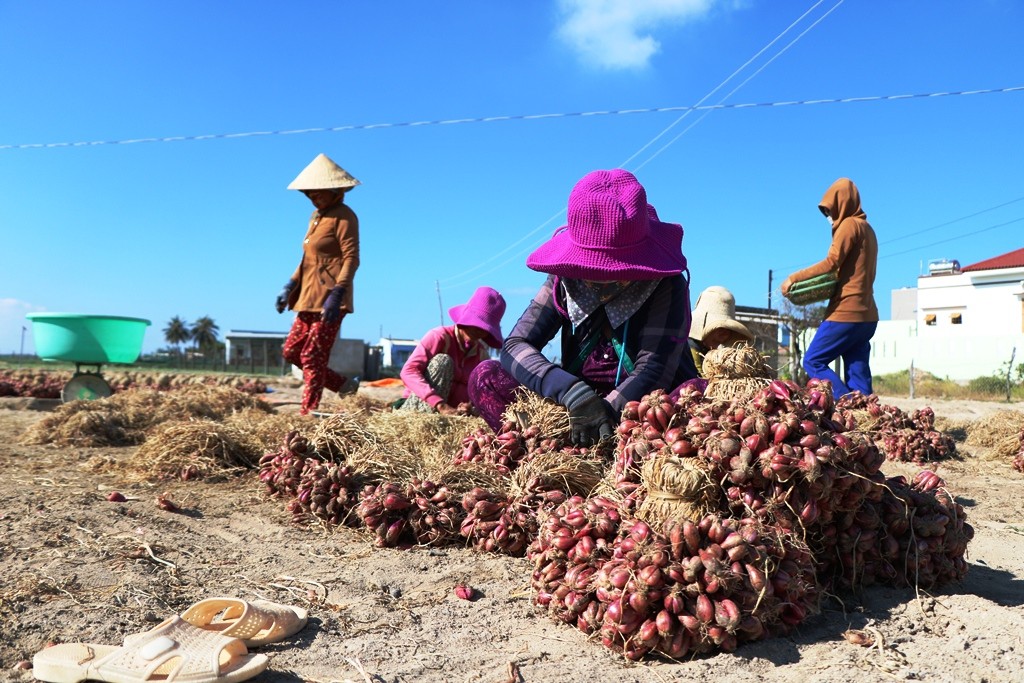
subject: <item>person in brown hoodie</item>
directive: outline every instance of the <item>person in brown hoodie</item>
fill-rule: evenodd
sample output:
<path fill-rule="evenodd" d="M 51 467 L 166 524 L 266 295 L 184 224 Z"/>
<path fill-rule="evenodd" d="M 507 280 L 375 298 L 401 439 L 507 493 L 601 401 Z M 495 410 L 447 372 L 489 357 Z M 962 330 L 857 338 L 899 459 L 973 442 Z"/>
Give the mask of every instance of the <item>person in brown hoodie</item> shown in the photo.
<path fill-rule="evenodd" d="M 309 221 L 302 247 L 302 260 L 276 300 L 276 309 L 280 314 L 287 308 L 297 312 L 296 318 L 282 348 L 282 357 L 303 370 L 304 386 L 301 413 L 306 414 L 318 407 L 324 387 L 336 392 L 342 392 L 349 380 L 328 367 L 331 350 L 345 315 L 354 311 L 353 296 L 353 279 L 359 264 L 359 225 L 357 215 L 344 203 L 345 194 L 360 182 L 325 155 L 319 154 L 287 188 L 302 191 L 316 208 Z"/>
<path fill-rule="evenodd" d="M 836 288 L 827 306 L 825 317 L 804 355 L 803 366 L 811 378 L 830 380 L 836 398 L 855 390 L 867 395 L 872 393 L 872 378 L 869 365 L 870 341 L 876 329 L 879 316 L 873 293 L 878 251 L 876 236 L 862 208 L 858 189 L 849 178 L 840 178 L 830 186 L 819 204 L 819 209 L 828 219 L 832 228 L 832 243 L 824 260 L 788 276 L 781 285 L 782 294 L 787 296 L 793 283 L 831 272 L 837 273 Z M 845 371 L 842 379 L 828 366 L 841 357 Z"/>

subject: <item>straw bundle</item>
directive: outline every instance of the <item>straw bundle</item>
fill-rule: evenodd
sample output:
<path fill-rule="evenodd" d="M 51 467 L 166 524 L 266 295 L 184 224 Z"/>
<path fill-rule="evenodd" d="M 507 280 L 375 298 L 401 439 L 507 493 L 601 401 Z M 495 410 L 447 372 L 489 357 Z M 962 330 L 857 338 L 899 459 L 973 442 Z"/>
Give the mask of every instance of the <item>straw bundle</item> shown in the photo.
<path fill-rule="evenodd" d="M 461 495 L 475 488 L 482 488 L 497 494 L 505 494 L 509 483 L 508 476 L 496 467 L 494 463 L 486 462 L 468 462 L 454 463 L 450 462 L 433 470 L 428 470 L 424 478 L 446 487 L 456 494 Z"/>
<path fill-rule="evenodd" d="M 700 458 L 679 458 L 672 456 L 659 456 L 645 462 L 641 472 L 641 480 L 647 491 L 647 495 L 638 507 L 636 515 L 656 528 L 661 528 L 664 523 L 670 520 L 698 520 L 717 506 L 720 489 L 710 477 L 708 464 Z"/>
<path fill-rule="evenodd" d="M 309 448 L 327 461 L 344 462 L 356 451 L 377 445 L 378 439 L 366 426 L 366 421 L 361 416 L 340 412 L 329 416 L 315 423 L 309 438 Z"/>
<path fill-rule="evenodd" d="M 765 359 L 755 348 L 743 341 L 731 347 L 723 347 L 710 350 L 705 356 L 702 366 L 702 373 L 709 381 L 703 395 L 711 399 L 742 402 L 750 399 L 760 390 L 771 382 L 774 372 Z"/>
<path fill-rule="evenodd" d="M 350 393 L 323 400 L 320 405 L 320 411 L 327 413 L 333 413 L 344 412 L 356 414 L 361 413 L 365 415 L 385 410 L 389 404 L 384 401 L 372 398 L 364 394 Z"/>
<path fill-rule="evenodd" d="M 89 401 L 74 401 L 61 405 L 52 413 L 28 430 L 23 438 L 24 443 L 82 446 L 123 446 L 139 444 L 145 440 L 149 432 L 163 423 L 198 418 L 221 420 L 237 411 L 249 409 L 270 412 L 271 408 L 261 401 L 232 388 L 197 385 L 191 385 L 179 391 L 165 392 L 143 389 L 116 393 L 111 397 Z"/>
<path fill-rule="evenodd" d="M 605 465 L 599 458 L 588 455 L 581 455 L 563 451 L 549 451 L 536 454 L 533 458 L 523 462 L 513 473 L 510 488 L 511 497 L 520 497 L 533 492 L 555 490 L 562 491 L 569 495 L 578 495 L 588 499 L 605 475 Z"/>
<path fill-rule="evenodd" d="M 249 435 L 251 439 L 255 440 L 263 451 L 276 450 L 280 445 L 285 435 L 292 431 L 311 432 L 316 427 L 317 421 L 314 417 L 297 413 L 269 413 L 257 408 L 247 408 L 229 415 L 225 420 L 225 424 L 235 427 Z"/>
<path fill-rule="evenodd" d="M 371 416 L 366 425 L 385 451 L 391 453 L 408 453 L 418 458 L 427 470 L 449 462 L 460 450 L 462 438 L 478 429 L 489 429 L 481 418 L 455 415 L 450 416 L 410 411 L 380 412 Z"/>
<path fill-rule="evenodd" d="M 260 453 L 260 446 L 245 433 L 235 427 L 208 420 L 193 420 L 167 423 L 158 428 L 135 452 L 126 463 L 127 467 L 145 478 L 161 478 L 180 477 L 184 479 L 201 478 L 256 467 Z"/>
<path fill-rule="evenodd" d="M 521 387 L 516 393 L 516 397 L 508 406 L 503 416 L 504 421 L 515 423 L 521 432 L 531 426 L 537 428 L 539 434 L 546 439 L 568 440 L 571 430 L 568 412 L 566 408 L 527 389 Z"/>
<path fill-rule="evenodd" d="M 754 347 L 744 342 L 740 342 L 731 347 L 723 347 L 711 350 L 705 355 L 702 367 L 702 375 L 710 381 L 718 379 L 734 379 L 749 378 L 772 379 L 774 372 L 765 359 Z"/>
<path fill-rule="evenodd" d="M 993 458 L 1010 458 L 1017 453 L 1020 445 L 1019 440 L 1019 435 L 1024 429 L 1024 412 L 1013 410 L 1000 410 L 987 417 L 976 420 L 968 428 L 965 442 L 966 446 L 989 448 Z"/>

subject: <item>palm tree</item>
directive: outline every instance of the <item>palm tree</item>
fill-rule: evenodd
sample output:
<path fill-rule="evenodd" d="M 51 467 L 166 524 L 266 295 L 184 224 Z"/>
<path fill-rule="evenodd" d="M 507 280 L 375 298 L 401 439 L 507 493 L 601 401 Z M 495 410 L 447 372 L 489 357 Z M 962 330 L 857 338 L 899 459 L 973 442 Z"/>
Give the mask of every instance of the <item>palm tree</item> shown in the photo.
<path fill-rule="evenodd" d="M 186 322 L 178 316 L 174 316 L 163 330 L 167 342 L 176 347 L 178 354 L 181 355 L 181 344 L 191 339 L 192 335 Z"/>
<path fill-rule="evenodd" d="M 190 334 L 192 340 L 197 348 L 204 349 L 214 346 L 218 340 L 219 326 L 208 316 L 204 316 L 197 319 L 192 326 Z"/>

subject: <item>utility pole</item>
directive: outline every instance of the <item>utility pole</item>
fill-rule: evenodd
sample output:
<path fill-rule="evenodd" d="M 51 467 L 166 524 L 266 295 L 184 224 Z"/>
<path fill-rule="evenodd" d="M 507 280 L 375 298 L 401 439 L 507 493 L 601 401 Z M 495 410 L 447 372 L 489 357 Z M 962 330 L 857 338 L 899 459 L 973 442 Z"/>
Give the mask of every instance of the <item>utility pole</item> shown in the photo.
<path fill-rule="evenodd" d="M 435 280 L 436 293 L 437 293 L 440 314 L 441 326 L 444 326 L 445 323 L 444 312 L 438 280 Z"/>
<path fill-rule="evenodd" d="M 768 309 L 771 310 L 772 306 L 772 292 L 773 274 L 773 270 L 769 268 L 768 275 Z"/>

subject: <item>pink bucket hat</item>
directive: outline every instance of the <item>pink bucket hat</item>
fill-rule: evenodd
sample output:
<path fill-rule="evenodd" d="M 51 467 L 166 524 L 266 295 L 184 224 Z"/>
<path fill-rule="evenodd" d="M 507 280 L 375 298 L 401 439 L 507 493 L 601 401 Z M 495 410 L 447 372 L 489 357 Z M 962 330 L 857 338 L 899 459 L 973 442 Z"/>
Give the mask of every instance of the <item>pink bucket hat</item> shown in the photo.
<path fill-rule="evenodd" d="M 489 287 L 484 286 L 477 289 L 467 303 L 451 307 L 449 311 L 450 318 L 458 325 L 469 326 L 484 330 L 487 334 L 484 341 L 493 348 L 500 348 L 503 341 L 500 325 L 501 319 L 506 309 L 506 302 L 500 293 Z"/>
<path fill-rule="evenodd" d="M 678 274 L 686 269 L 686 260 L 681 251 L 683 230 L 681 225 L 661 222 L 652 206 L 647 204 L 646 192 L 635 176 L 624 169 L 594 171 L 583 177 L 572 190 L 568 204 L 568 224 L 555 231 L 554 235 L 527 258 L 527 266 L 534 270 L 567 278 L 604 281 L 617 280 L 651 280 Z"/>

